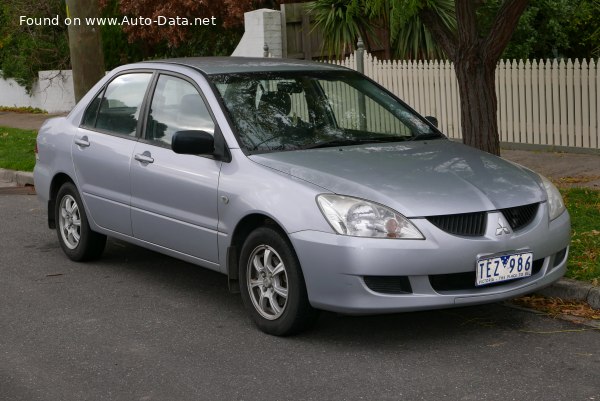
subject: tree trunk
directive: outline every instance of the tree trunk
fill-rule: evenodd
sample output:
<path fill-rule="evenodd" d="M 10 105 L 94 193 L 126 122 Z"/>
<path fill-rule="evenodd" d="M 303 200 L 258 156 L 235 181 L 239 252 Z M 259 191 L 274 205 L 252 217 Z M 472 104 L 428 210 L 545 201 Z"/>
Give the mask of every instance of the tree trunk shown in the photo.
<path fill-rule="evenodd" d="M 75 98 L 77 102 L 91 89 L 96 82 L 104 76 L 105 72 L 103 50 L 102 52 L 100 27 L 96 25 L 86 25 L 86 18 L 94 18 L 99 16 L 98 0 L 66 0 L 69 16 L 72 21 L 79 21 L 80 24 L 72 23 L 68 28 L 70 53 L 73 76 Z"/>
<path fill-rule="evenodd" d="M 512 34 L 521 15 L 527 6 L 528 0 L 503 0 L 487 35 L 478 32 L 477 16 L 476 9 L 483 3 L 475 0 L 455 0 L 457 27 L 456 33 L 447 27 L 434 9 L 424 7 L 419 11 L 419 15 L 437 43 L 454 63 L 460 94 L 463 143 L 499 156 L 499 140 L 497 120 L 497 100 L 495 90 L 495 67 Z"/>
<path fill-rule="evenodd" d="M 456 74 L 458 82 L 461 104 L 461 119 L 463 140 L 465 144 L 488 152 L 496 155 L 500 155 L 497 119 L 497 101 L 495 89 L 495 73 L 496 63 L 482 60 L 480 54 L 472 54 L 466 57 L 458 57 L 455 63 Z"/>

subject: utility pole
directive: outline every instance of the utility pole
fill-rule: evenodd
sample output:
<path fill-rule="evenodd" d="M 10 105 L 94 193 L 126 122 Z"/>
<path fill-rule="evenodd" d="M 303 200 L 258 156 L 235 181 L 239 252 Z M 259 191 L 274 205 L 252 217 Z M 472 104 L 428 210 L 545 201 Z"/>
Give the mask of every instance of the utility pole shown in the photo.
<path fill-rule="evenodd" d="M 99 25 L 87 25 L 86 19 L 99 17 L 99 8 L 97 0 L 66 0 L 67 8 L 67 15 L 72 22 L 68 29 L 70 54 L 73 77 L 75 98 L 77 102 L 90 90 L 95 83 L 105 75 L 104 55 L 102 49 L 100 27 Z"/>

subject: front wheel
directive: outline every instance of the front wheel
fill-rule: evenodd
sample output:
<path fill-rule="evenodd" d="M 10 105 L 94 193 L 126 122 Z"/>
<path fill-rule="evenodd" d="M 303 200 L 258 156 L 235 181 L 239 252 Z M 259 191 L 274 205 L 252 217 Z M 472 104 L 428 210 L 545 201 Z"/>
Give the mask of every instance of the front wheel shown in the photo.
<path fill-rule="evenodd" d="M 59 189 L 55 205 L 55 217 L 57 234 L 60 245 L 64 252 L 71 260 L 78 261 L 92 260 L 100 257 L 105 247 L 106 241 L 106 236 L 95 232 L 90 229 L 87 217 L 80 197 L 74 184 L 67 182 Z"/>
<path fill-rule="evenodd" d="M 285 237 L 277 231 L 269 227 L 262 227 L 255 230 L 250 234 L 242 247 L 239 266 L 239 276 L 240 290 L 244 304 L 258 327 L 263 331 L 269 334 L 282 336 L 294 334 L 306 329 L 312 325 L 319 313 L 310 306 L 302 273 L 298 260 L 291 246 Z"/>

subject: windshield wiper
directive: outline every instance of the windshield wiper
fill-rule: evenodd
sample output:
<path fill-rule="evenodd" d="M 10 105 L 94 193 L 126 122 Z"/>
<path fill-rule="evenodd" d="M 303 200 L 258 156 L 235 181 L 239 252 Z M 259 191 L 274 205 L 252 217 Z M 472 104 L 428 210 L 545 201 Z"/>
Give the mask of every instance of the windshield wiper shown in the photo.
<path fill-rule="evenodd" d="M 337 138 L 302 147 L 302 149 L 311 149 L 331 147 L 344 146 L 348 146 L 369 143 L 375 143 L 396 142 L 403 141 L 408 139 L 411 137 L 387 136 L 380 136 L 382 137 L 356 138 L 353 139 Z"/>

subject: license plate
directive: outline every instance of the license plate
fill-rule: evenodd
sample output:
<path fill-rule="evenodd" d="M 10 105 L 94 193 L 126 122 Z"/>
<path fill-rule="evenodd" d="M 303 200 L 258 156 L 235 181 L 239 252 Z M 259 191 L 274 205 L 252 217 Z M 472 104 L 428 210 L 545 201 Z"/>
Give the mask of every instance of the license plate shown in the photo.
<path fill-rule="evenodd" d="M 485 257 L 477 260 L 476 277 L 476 286 L 478 286 L 520 278 L 531 276 L 532 272 L 533 254 L 529 252 L 505 255 L 495 257 Z"/>

